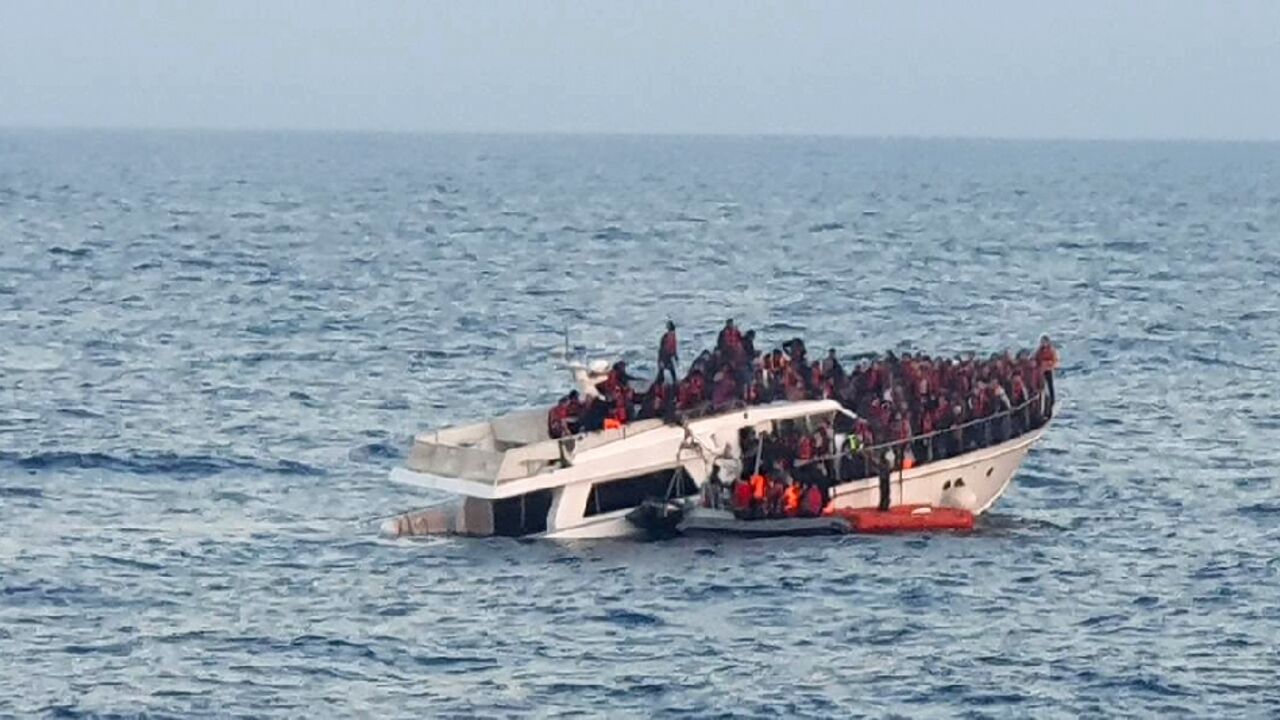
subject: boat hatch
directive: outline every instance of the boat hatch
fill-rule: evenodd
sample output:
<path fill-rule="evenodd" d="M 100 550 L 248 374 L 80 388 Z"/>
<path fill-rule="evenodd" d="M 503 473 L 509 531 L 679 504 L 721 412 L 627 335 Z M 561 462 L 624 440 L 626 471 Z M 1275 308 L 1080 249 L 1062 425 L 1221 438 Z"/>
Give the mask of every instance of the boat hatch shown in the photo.
<path fill-rule="evenodd" d="M 422 433 L 417 436 L 406 465 L 412 471 L 446 477 L 497 483 L 531 476 L 566 466 L 575 453 L 629 437 L 662 426 L 661 420 L 648 420 L 631 423 L 619 428 L 559 439 L 551 439 L 547 434 L 546 411 L 530 410 L 510 414 L 483 422 Z"/>

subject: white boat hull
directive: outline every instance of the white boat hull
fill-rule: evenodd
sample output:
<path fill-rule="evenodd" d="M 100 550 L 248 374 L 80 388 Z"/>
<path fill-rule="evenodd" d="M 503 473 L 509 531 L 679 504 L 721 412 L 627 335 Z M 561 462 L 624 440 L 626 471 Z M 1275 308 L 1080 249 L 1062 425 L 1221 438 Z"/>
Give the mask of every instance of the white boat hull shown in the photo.
<path fill-rule="evenodd" d="M 987 511 L 1005 491 L 1032 445 L 1044 434 L 1045 426 L 997 445 L 979 449 L 954 457 L 893 474 L 890 487 L 892 505 L 922 504 L 938 506 L 957 506 L 979 515 Z M 832 491 L 832 502 L 835 508 L 876 507 L 879 503 L 879 482 L 876 477 L 837 485 Z"/>
<path fill-rule="evenodd" d="M 959 456 L 923 465 L 892 475 L 890 488 L 892 505 L 915 504 L 961 507 L 977 514 L 985 513 L 1007 489 L 1030 448 L 1045 432 L 1044 426 L 998 445 L 974 450 Z M 578 483 L 559 487 L 547 518 L 546 530 L 529 537 L 559 540 L 578 540 L 633 537 L 642 532 L 625 519 L 629 509 L 603 513 L 589 517 L 583 515 L 590 483 Z M 839 484 L 832 489 L 832 505 L 837 508 L 876 507 L 879 503 L 879 479 L 872 477 Z M 391 476 L 399 482 L 421 486 L 426 484 L 422 475 L 408 469 L 396 469 Z"/>

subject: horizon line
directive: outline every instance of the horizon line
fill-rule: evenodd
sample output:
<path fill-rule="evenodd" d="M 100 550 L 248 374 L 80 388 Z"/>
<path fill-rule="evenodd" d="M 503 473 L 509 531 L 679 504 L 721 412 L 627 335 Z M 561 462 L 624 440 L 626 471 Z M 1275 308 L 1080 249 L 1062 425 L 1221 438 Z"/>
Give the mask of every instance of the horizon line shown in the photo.
<path fill-rule="evenodd" d="M 824 139 L 878 141 L 964 141 L 987 142 L 1134 143 L 1235 144 L 1280 144 L 1280 136 L 1237 138 L 1215 136 L 1035 135 L 996 135 L 957 133 L 937 134 L 909 133 L 861 133 L 790 131 L 709 131 L 655 130 L 541 129 L 441 129 L 275 126 L 123 125 L 108 125 L 0 123 L 0 132 L 18 131 L 31 132 L 123 132 L 261 134 L 281 133 L 352 135 L 460 136 L 483 137 L 590 137 L 744 139 Z"/>

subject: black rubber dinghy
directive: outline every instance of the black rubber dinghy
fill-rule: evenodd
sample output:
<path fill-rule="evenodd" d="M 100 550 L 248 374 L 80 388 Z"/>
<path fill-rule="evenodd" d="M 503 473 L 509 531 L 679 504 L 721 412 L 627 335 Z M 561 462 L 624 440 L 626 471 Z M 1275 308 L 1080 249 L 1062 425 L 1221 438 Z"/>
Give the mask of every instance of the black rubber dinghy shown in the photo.
<path fill-rule="evenodd" d="M 831 535 L 849 533 L 850 525 L 844 518 L 831 516 L 812 518 L 798 518 L 741 520 L 734 518 L 727 518 L 700 516 L 696 513 L 688 516 L 676 525 L 676 529 L 683 534 L 713 534 L 764 537 Z"/>

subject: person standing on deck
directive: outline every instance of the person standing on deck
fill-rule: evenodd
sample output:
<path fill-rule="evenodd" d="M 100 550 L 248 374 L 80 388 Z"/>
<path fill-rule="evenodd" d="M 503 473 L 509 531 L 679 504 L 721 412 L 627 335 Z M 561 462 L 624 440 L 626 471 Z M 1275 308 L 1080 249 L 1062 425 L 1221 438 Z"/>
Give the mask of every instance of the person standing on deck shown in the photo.
<path fill-rule="evenodd" d="M 666 331 L 660 341 L 658 361 L 659 365 L 659 380 L 664 379 L 664 373 L 669 372 L 672 384 L 679 384 L 675 366 L 678 359 L 678 343 L 674 322 L 668 321 Z"/>
<path fill-rule="evenodd" d="M 743 336 L 734 323 L 734 319 L 728 319 L 724 327 L 720 332 L 717 339 L 716 351 L 721 357 L 722 361 L 727 360 L 735 366 L 743 351 Z"/>
<path fill-rule="evenodd" d="M 1043 375 L 1049 396 L 1049 402 L 1046 416 L 1051 415 L 1056 400 L 1053 374 L 1059 364 L 1059 355 L 1047 335 L 1043 335 L 1040 340 L 1040 344 L 1036 352 L 1035 357 L 1038 371 Z"/>
<path fill-rule="evenodd" d="M 893 450 L 883 450 L 877 464 L 879 487 L 879 496 L 878 509 L 883 512 L 889 510 L 891 505 L 891 473 L 894 468 L 895 456 Z"/>
<path fill-rule="evenodd" d="M 821 370 L 823 377 L 832 379 L 837 387 L 844 383 L 846 374 L 842 366 L 836 356 L 836 349 L 830 348 L 827 356 L 823 361 L 821 365 Z"/>

